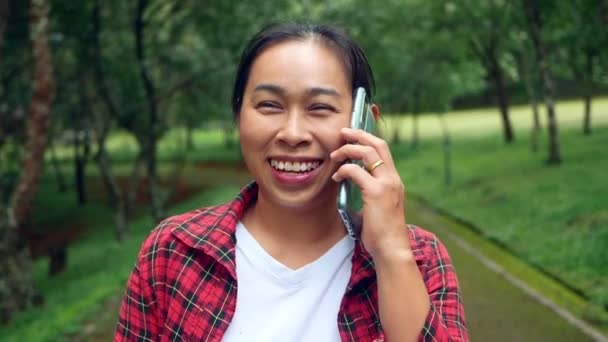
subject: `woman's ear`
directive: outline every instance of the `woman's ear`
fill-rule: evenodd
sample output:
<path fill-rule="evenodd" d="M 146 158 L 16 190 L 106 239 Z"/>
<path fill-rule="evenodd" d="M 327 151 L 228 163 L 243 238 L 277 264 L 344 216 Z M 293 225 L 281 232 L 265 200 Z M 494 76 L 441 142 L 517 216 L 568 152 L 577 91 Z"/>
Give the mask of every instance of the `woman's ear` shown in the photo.
<path fill-rule="evenodd" d="M 375 105 L 377 104 L 372 104 L 371 107 L 372 112 L 374 116 L 375 121 L 377 122 L 379 120 L 380 116 L 380 111 L 379 106 Z"/>

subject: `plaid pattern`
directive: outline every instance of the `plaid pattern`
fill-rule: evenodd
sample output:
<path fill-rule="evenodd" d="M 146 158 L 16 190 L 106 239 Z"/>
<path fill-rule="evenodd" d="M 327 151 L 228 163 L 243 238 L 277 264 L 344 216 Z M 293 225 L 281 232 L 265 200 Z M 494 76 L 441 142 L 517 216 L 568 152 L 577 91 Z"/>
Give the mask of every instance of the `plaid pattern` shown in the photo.
<path fill-rule="evenodd" d="M 220 341 L 235 312 L 237 285 L 235 263 L 235 231 L 237 223 L 257 194 L 257 185 L 252 183 L 243 189 L 236 199 L 223 205 L 197 210 L 169 218 L 157 226 L 143 243 L 135 267 L 130 276 L 122 303 L 114 341 Z M 433 234 L 411 225 L 408 228 L 411 246 L 418 266 L 428 290 L 432 306 L 420 335 L 419 341 L 468 341 L 464 313 L 458 287 L 458 281 L 446 249 Z M 384 341 L 377 306 L 377 285 L 371 257 L 359 241 L 355 247 L 351 277 L 341 305 L 337 321 L 342 341 Z"/>

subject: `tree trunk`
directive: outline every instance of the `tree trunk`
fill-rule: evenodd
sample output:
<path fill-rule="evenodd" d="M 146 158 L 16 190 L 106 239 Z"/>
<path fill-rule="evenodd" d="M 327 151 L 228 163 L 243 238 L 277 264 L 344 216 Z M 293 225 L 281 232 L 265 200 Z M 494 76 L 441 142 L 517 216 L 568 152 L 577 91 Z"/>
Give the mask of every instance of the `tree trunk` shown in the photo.
<path fill-rule="evenodd" d="M 89 124 L 90 114 L 90 107 L 89 100 L 86 93 L 86 83 L 83 77 L 79 77 L 79 108 L 78 112 L 73 112 L 74 116 L 73 120 L 76 124 L 74 149 L 75 175 L 75 182 L 78 204 L 82 206 L 87 203 L 86 181 L 86 167 L 90 157 L 91 144 L 90 139 L 90 128 Z M 80 73 L 84 76 L 84 70 Z"/>
<path fill-rule="evenodd" d="M 561 158 L 559 145 L 558 126 L 556 118 L 554 102 L 554 88 L 553 79 L 549 69 L 544 43 L 541 36 L 542 28 L 543 24 L 542 20 L 541 11 L 536 2 L 532 1 L 522 0 L 522 3 L 529 27 L 529 34 L 535 50 L 537 63 L 541 74 L 542 80 L 543 97 L 547 111 L 547 119 L 549 142 L 549 147 L 547 163 L 551 165 L 557 165 L 561 163 Z"/>
<path fill-rule="evenodd" d="M 586 69 L 584 93 L 584 113 L 583 132 L 586 136 L 591 134 L 591 115 L 592 99 L 594 87 L 594 73 L 594 52 L 589 50 L 585 52 L 586 58 Z"/>
<path fill-rule="evenodd" d="M 412 131 L 411 148 L 417 148 L 419 141 L 419 121 L 418 123 L 420 105 L 421 99 L 420 89 L 416 88 L 413 93 L 411 98 L 412 120 Z"/>
<path fill-rule="evenodd" d="M 101 4 L 101 0 L 96 0 L 93 7 L 92 20 L 92 26 L 93 30 L 92 34 L 93 54 L 93 69 L 96 81 L 95 86 L 111 116 L 117 120 L 121 117 L 118 108 L 118 106 L 112 98 L 103 73 L 102 64 L 102 56 L 101 45 L 99 39 L 101 28 L 101 17 L 100 19 Z"/>
<path fill-rule="evenodd" d="M 401 142 L 400 132 L 400 128 L 399 125 L 396 125 L 394 131 L 394 133 L 391 139 L 393 144 L 400 144 Z"/>
<path fill-rule="evenodd" d="M 497 51 L 500 38 L 495 36 L 484 44 L 472 38 L 470 44 L 473 51 L 479 60 L 485 71 L 486 75 L 486 80 L 488 87 L 494 90 L 494 94 L 498 103 L 499 108 L 503 125 L 503 135 L 506 143 L 511 143 L 514 139 L 514 133 L 510 119 L 509 112 L 509 99 L 504 78 L 504 74 L 497 55 Z"/>
<path fill-rule="evenodd" d="M 133 165 L 133 168 L 130 174 L 126 190 L 126 209 L 128 218 L 133 218 L 136 204 L 138 189 L 140 179 L 142 170 L 144 166 L 145 159 L 144 154 L 143 148 L 140 144 L 140 150 L 137 155 Z"/>
<path fill-rule="evenodd" d="M 232 124 L 228 124 L 223 128 L 224 134 L 224 146 L 229 150 L 233 148 L 234 144 L 233 136 L 234 130 L 234 126 L 230 125 Z"/>
<path fill-rule="evenodd" d="M 51 162 L 57 183 L 59 192 L 64 193 L 67 189 L 67 185 L 61 169 L 59 163 L 58 159 L 56 155 L 55 147 L 52 139 L 50 139 L 49 144 L 50 153 L 51 157 Z"/>
<path fill-rule="evenodd" d="M 135 195 L 130 191 L 132 182 L 136 192 L 137 181 L 141 164 L 139 154 L 136 160 L 136 164 L 126 189 L 123 191 L 114 177 L 111 172 L 105 142 L 110 129 L 109 117 L 103 115 L 98 120 L 97 140 L 98 152 L 96 159 L 99 168 L 111 201 L 114 208 L 115 236 L 118 241 L 123 241 L 126 237 L 128 233 L 128 219 L 131 212 L 133 202 Z M 103 101 L 108 111 L 109 115 L 115 118 L 120 118 L 118 107 L 112 99 L 106 83 L 102 68 L 102 58 L 101 45 L 99 39 L 101 28 L 101 22 L 100 18 L 101 4 L 101 0 L 96 0 L 93 7 L 92 16 L 92 27 L 93 53 L 94 65 L 93 69 L 96 81 L 95 86 Z"/>
<path fill-rule="evenodd" d="M 533 75 L 536 72 L 532 70 L 531 65 L 530 57 L 527 51 L 525 51 L 516 54 L 517 58 L 518 72 L 524 84 L 532 110 L 533 118 L 533 122 L 531 132 L 531 148 L 533 152 L 538 152 L 540 131 L 541 130 L 540 123 L 540 116 L 538 106 L 537 84 L 536 79 Z M 527 50 L 527 46 L 523 48 Z"/>
<path fill-rule="evenodd" d="M 164 199 L 160 191 L 157 181 L 157 160 L 156 156 L 157 148 L 157 144 L 156 139 L 150 139 L 147 146 L 145 148 L 145 163 L 148 179 L 148 194 L 150 198 L 151 212 L 153 218 L 155 222 L 159 222 L 166 217 L 164 217 L 164 209 L 163 207 Z"/>
<path fill-rule="evenodd" d="M 77 202 L 80 206 L 85 205 L 87 201 L 85 181 L 85 160 L 81 152 L 81 145 L 83 142 L 80 136 L 81 130 L 75 130 L 74 133 L 74 184 L 76 192 L 77 198 Z"/>
<path fill-rule="evenodd" d="M 419 114 L 416 110 L 411 114 L 413 115 L 412 120 L 412 134 L 411 147 L 413 148 L 417 148 L 419 141 L 419 122 L 418 117 L 419 119 Z"/>
<path fill-rule="evenodd" d="M 158 187 L 157 162 L 157 150 L 158 138 L 160 131 L 160 127 L 157 104 L 156 91 L 153 83 L 148 71 L 145 58 L 145 53 L 144 34 L 145 30 L 144 13 L 148 4 L 148 0 L 138 0 L 137 3 L 135 18 L 133 24 L 133 28 L 135 39 L 135 52 L 140 73 L 140 77 L 144 86 L 148 108 L 148 127 L 144 137 L 144 151 L 145 163 L 148 180 L 148 190 L 150 198 L 151 212 L 154 219 L 157 222 L 164 218 L 163 200 Z"/>
<path fill-rule="evenodd" d="M 444 183 L 446 186 L 450 186 L 452 182 L 452 169 L 451 146 L 451 139 L 446 121 L 445 120 L 445 113 L 441 112 L 439 115 L 443 139 L 444 173 Z"/>
<path fill-rule="evenodd" d="M 26 133 L 25 154 L 22 163 L 22 170 L 7 208 L 0 204 L 0 321 L 5 322 L 9 320 L 18 312 L 33 305 L 40 303 L 41 298 L 35 289 L 32 277 L 31 257 L 27 246 L 18 229 L 25 220 L 30 217 L 32 201 L 36 192 L 38 180 L 41 174 L 44 160 L 44 152 L 46 148 L 50 114 L 50 108 L 53 96 L 54 88 L 50 50 L 48 44 L 48 12 L 49 4 L 44 0 L 31 0 L 30 25 L 33 57 L 32 92 L 26 125 Z"/>
<path fill-rule="evenodd" d="M 193 128 L 191 123 L 188 123 L 186 127 L 186 150 L 188 151 L 192 151 L 195 147 L 193 137 Z"/>
<path fill-rule="evenodd" d="M 111 202 L 114 207 L 115 236 L 118 241 L 123 241 L 127 234 L 128 230 L 127 210 L 125 198 L 119 186 L 111 172 L 105 143 L 109 129 L 108 128 L 108 123 L 104 123 L 100 123 L 101 127 L 97 132 L 98 140 L 97 138 L 98 151 L 96 158 L 100 172 L 108 193 Z"/>
<path fill-rule="evenodd" d="M 540 115 L 538 107 L 538 100 L 534 94 L 535 98 L 531 98 L 531 102 L 533 114 L 533 126 L 531 132 L 531 146 L 533 152 L 537 152 L 539 148 L 539 144 L 541 128 L 540 123 Z"/>
<path fill-rule="evenodd" d="M 493 54 L 490 58 L 491 69 L 489 71 L 489 75 L 492 81 L 496 99 L 497 100 L 503 124 L 503 135 L 506 143 L 510 143 L 514 141 L 514 134 L 509 114 L 509 102 L 507 90 L 505 84 L 503 71 L 496 57 Z"/>

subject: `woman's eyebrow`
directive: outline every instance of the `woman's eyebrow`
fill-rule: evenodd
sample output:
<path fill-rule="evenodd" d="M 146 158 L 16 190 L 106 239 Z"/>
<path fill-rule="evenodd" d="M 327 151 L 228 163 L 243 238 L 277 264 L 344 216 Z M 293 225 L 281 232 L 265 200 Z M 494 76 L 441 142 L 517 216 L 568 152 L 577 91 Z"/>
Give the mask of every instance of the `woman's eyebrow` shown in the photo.
<path fill-rule="evenodd" d="M 313 87 L 308 90 L 308 94 L 312 97 L 320 95 L 326 95 L 334 97 L 340 97 L 340 93 L 335 89 L 334 88 L 320 87 Z"/>
<path fill-rule="evenodd" d="M 267 91 L 273 93 L 281 95 L 283 95 L 286 93 L 286 89 L 280 86 L 274 84 L 262 83 L 263 84 L 258 84 L 253 90 L 253 92 L 263 91 Z"/>
<path fill-rule="evenodd" d="M 334 97 L 339 98 L 340 94 L 335 88 L 327 87 L 312 87 L 306 90 L 307 96 L 312 97 L 321 95 L 325 95 Z M 287 94 L 287 89 L 278 85 L 274 84 L 266 83 L 262 83 L 255 86 L 252 92 L 266 91 L 277 94 L 282 96 Z"/>

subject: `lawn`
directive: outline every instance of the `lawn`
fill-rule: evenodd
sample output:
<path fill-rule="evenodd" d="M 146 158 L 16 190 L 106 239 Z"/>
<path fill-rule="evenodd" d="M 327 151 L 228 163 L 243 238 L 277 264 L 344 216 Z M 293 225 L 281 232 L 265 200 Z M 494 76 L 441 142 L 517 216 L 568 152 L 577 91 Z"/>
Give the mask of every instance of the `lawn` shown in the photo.
<path fill-rule="evenodd" d="M 392 147 L 398 168 L 409 191 L 425 198 L 433 205 L 456 217 L 471 223 L 487 238 L 497 242 L 539 269 L 549 273 L 581 293 L 598 306 L 608 307 L 608 185 L 607 174 L 608 166 L 608 100 L 595 101 L 594 110 L 596 114 L 594 133 L 590 136 L 582 136 L 580 128 L 582 105 L 572 102 L 562 103 L 557 107 L 561 127 L 560 144 L 564 162 L 559 166 L 548 166 L 543 162 L 546 158 L 546 133 L 544 129 L 539 152 L 531 152 L 529 136 L 530 111 L 524 107 L 513 109 L 513 118 L 517 139 L 515 143 L 507 145 L 502 141 L 497 113 L 489 110 L 483 111 L 448 113 L 447 120 L 453 138 L 452 153 L 453 183 L 448 186 L 444 184 L 441 134 L 437 118 L 432 116 L 423 116 L 420 121 L 422 142 L 416 149 L 405 143 Z M 411 130 L 410 118 L 388 118 L 383 129 L 391 131 L 398 124 L 403 133 Z"/>
<path fill-rule="evenodd" d="M 445 117 L 450 134 L 458 138 L 474 138 L 494 136 L 498 140 L 501 133 L 502 127 L 500 116 L 497 108 L 479 108 L 481 109 L 459 110 L 446 113 Z M 583 101 L 564 101 L 556 103 L 556 111 L 559 127 L 563 129 L 569 129 L 582 130 L 583 114 Z M 379 126 L 382 134 L 390 138 L 398 127 L 400 137 L 407 139 L 411 137 L 412 125 L 411 116 L 390 114 L 385 115 Z M 515 106 L 510 108 L 510 114 L 516 138 L 525 138 L 529 136 L 533 121 L 530 106 Z M 429 139 L 440 137 L 442 133 L 439 123 L 438 115 L 421 114 L 419 121 L 420 136 L 424 139 Z M 608 97 L 594 99 L 592 106 L 592 127 L 608 125 Z M 544 107 L 539 107 L 541 126 L 546 128 L 546 117 Z"/>

